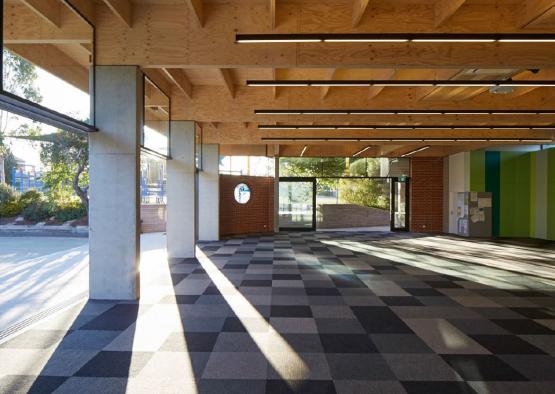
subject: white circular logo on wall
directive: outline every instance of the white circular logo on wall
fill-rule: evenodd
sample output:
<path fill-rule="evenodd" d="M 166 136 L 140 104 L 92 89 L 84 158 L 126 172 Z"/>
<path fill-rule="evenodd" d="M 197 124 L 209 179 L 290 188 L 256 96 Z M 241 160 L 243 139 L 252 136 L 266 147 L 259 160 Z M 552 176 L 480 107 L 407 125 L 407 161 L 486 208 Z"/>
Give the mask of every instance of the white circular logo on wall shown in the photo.
<path fill-rule="evenodd" d="M 235 199 L 238 203 L 242 204 L 246 204 L 250 199 L 251 195 L 251 191 L 249 186 L 244 183 L 240 183 L 235 187 L 234 194 Z"/>

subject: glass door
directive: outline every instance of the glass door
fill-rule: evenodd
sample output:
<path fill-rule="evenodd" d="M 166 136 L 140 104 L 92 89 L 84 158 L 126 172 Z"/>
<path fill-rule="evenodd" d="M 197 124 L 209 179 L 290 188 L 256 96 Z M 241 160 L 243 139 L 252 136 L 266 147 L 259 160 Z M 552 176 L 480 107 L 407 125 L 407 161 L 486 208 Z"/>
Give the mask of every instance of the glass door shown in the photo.
<path fill-rule="evenodd" d="M 279 183 L 279 226 L 280 230 L 301 230 L 310 231 L 315 230 L 316 214 L 315 209 L 316 187 L 316 182 L 315 178 L 280 178 Z"/>
<path fill-rule="evenodd" d="M 395 177 L 392 181 L 392 193 L 391 198 L 392 202 L 391 207 L 391 231 L 409 231 L 409 211 L 408 178 L 400 179 Z"/>

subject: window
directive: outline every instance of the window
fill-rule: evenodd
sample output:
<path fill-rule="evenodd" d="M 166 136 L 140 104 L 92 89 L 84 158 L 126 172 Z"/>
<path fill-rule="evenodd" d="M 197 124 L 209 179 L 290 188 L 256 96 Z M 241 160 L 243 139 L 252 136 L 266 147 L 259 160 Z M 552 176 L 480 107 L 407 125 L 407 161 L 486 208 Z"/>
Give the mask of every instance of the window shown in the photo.
<path fill-rule="evenodd" d="M 285 177 L 389 177 L 408 176 L 409 172 L 410 159 L 406 158 L 326 158 L 282 157 L 279 160 L 279 175 Z"/>
<path fill-rule="evenodd" d="M 250 176 L 273 177 L 275 174 L 274 166 L 275 162 L 274 158 L 271 158 L 263 156 L 220 156 L 220 168 L 219 170 L 220 174 L 229 175 L 243 175 Z"/>
<path fill-rule="evenodd" d="M 6 110 L 60 127 L 66 122 L 70 130 L 73 126 L 88 132 L 87 127 L 78 124 L 94 125 L 94 115 L 91 111 L 91 98 L 94 88 L 94 28 L 72 8 L 71 2 L 60 3 L 59 16 L 42 17 L 23 2 L 15 1 L 4 1 L 2 15 L 4 28 L 2 62 L 2 107 Z"/>
<path fill-rule="evenodd" d="M 155 83 L 145 76 L 144 79 L 144 124 L 142 138 L 142 147 L 151 153 L 163 156 L 169 156 L 170 119 L 170 99 Z"/>

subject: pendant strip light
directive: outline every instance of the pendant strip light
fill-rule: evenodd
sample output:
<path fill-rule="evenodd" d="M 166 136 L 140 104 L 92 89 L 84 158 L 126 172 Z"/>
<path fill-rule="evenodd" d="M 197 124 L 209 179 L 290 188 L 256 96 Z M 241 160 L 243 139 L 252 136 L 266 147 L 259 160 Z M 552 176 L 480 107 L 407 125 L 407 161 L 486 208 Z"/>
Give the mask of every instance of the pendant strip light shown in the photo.
<path fill-rule="evenodd" d="M 555 87 L 555 81 L 551 80 L 512 80 L 507 80 L 247 80 L 246 85 L 252 87 L 511 87 L 515 88 L 522 87 Z"/>
<path fill-rule="evenodd" d="M 414 154 L 425 150 L 430 148 L 430 146 L 425 146 L 420 148 L 419 148 L 406 153 L 401 155 L 401 157 L 405 157 L 410 156 Z"/>
<path fill-rule="evenodd" d="M 432 137 L 428 138 L 370 138 L 342 137 L 338 138 L 332 137 L 329 138 L 325 137 L 262 137 L 261 141 L 284 142 L 522 142 L 538 144 L 550 144 L 554 142 L 552 139 L 544 138 L 513 138 L 515 137 L 499 138 L 436 138 Z"/>
<path fill-rule="evenodd" d="M 321 109 L 323 110 L 311 109 L 305 110 L 301 109 L 275 110 L 268 110 L 263 109 L 254 111 L 255 115 L 508 115 L 555 115 L 555 110 L 397 110 L 373 110 L 357 109 L 331 110 Z"/>
<path fill-rule="evenodd" d="M 479 34 L 457 33 L 414 33 L 412 34 L 394 33 L 342 34 L 330 33 L 318 33 L 314 34 L 236 34 L 235 42 L 238 43 L 555 43 L 555 34 L 489 34 L 485 33 Z"/>
<path fill-rule="evenodd" d="M 498 125 L 492 126 L 470 125 L 383 125 L 258 125 L 258 129 L 263 130 L 504 130 L 555 131 L 555 125 L 550 125 L 546 126 L 540 125 Z"/>
<path fill-rule="evenodd" d="M 352 155 L 352 157 L 356 157 L 363 153 L 372 147 L 370 146 L 366 146 L 366 147 L 358 151 Z"/>

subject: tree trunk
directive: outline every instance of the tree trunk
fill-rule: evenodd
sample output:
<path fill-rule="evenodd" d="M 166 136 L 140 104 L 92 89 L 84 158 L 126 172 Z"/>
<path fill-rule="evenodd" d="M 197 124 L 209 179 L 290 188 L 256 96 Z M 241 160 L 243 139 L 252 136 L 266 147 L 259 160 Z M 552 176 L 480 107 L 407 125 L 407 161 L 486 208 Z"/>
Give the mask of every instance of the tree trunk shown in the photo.
<path fill-rule="evenodd" d="M 86 192 L 80 188 L 79 183 L 79 179 L 85 168 L 84 164 L 79 163 L 77 171 L 73 179 L 73 185 L 72 185 L 75 192 L 80 199 L 81 201 L 88 211 L 88 197 Z"/>

